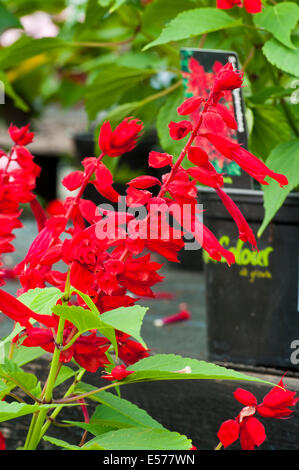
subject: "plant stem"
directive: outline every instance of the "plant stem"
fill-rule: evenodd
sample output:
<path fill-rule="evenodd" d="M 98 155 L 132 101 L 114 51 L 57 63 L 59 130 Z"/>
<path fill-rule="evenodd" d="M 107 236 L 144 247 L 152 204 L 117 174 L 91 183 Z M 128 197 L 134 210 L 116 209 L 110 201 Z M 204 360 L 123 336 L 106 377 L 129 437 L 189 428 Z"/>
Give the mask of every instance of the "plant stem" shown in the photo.
<path fill-rule="evenodd" d="M 61 318 L 59 320 L 57 331 L 57 342 L 52 358 L 49 375 L 47 381 L 44 394 L 44 398 L 43 402 L 48 403 L 52 402 L 52 395 L 55 382 L 60 365 L 61 346 L 63 343 L 63 336 L 65 323 L 65 319 Z M 28 435 L 30 436 L 26 439 L 25 450 L 35 450 L 39 443 L 41 438 L 41 433 L 47 414 L 48 408 L 38 411 L 37 418 L 33 417 L 30 427 Z M 68 303 L 70 296 L 70 269 L 67 275 L 63 299 L 64 303 Z"/>

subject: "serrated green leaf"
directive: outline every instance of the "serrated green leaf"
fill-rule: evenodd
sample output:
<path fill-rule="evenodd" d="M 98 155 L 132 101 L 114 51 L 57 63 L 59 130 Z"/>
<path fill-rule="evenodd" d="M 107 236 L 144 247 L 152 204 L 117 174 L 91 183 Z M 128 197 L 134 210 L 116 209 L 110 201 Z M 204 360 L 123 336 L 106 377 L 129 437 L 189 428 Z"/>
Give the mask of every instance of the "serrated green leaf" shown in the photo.
<path fill-rule="evenodd" d="M 54 313 L 59 316 L 71 322 L 77 329 L 79 334 L 82 334 L 88 331 L 95 329 L 99 330 L 101 334 L 110 340 L 114 347 L 117 348 L 117 344 L 115 336 L 115 332 L 114 328 L 104 322 L 100 318 L 100 314 L 97 315 L 92 311 L 79 306 L 57 305 L 53 308 Z"/>
<path fill-rule="evenodd" d="M 282 189 L 273 180 L 269 181 L 269 185 L 263 188 L 264 196 L 264 201 L 265 215 L 261 226 L 258 232 L 258 236 L 260 237 L 269 223 L 283 204 L 288 195 L 295 187 L 299 185 L 299 139 L 295 139 L 288 142 L 283 143 L 279 145 L 272 151 L 267 160 L 266 163 L 273 171 L 284 174 L 288 179 L 288 185 Z"/>
<path fill-rule="evenodd" d="M 154 419 L 144 410 L 127 400 L 119 397 L 115 394 L 103 391 L 104 392 L 99 392 L 91 396 L 92 399 L 102 404 L 103 405 L 98 406 L 90 419 L 90 424 L 94 426 L 93 431 L 94 433 L 96 426 L 104 426 L 114 428 L 114 429 L 128 427 L 147 427 L 159 429 L 165 429 L 159 422 Z M 76 391 L 82 393 L 96 389 L 88 384 L 81 383 L 76 387 Z"/>
<path fill-rule="evenodd" d="M 49 436 L 45 436 L 44 435 L 43 440 L 49 442 L 54 445 L 60 447 L 64 449 L 71 450 L 80 450 L 82 449 L 78 446 L 70 444 L 63 440 L 59 439 Z"/>
<path fill-rule="evenodd" d="M 116 431 L 112 431 L 96 437 L 85 444 L 82 448 L 82 450 L 94 450 L 98 449 L 113 450 L 189 450 L 192 444 L 191 440 L 186 437 L 175 432 L 165 430 L 137 427 L 139 428 L 121 429 Z"/>
<path fill-rule="evenodd" d="M 128 334 L 134 338 L 138 341 L 145 347 L 146 347 L 145 343 L 141 337 L 140 333 L 142 322 L 148 308 L 137 305 L 135 305 L 128 307 L 122 307 L 102 313 L 101 317 L 102 321 L 116 329 Z"/>
<path fill-rule="evenodd" d="M 33 413 L 38 410 L 39 406 L 38 404 L 33 405 L 22 403 L 15 402 L 9 403 L 2 401 L 0 403 L 0 422 L 3 422 L 9 420 L 14 419 L 18 417 Z"/>
<path fill-rule="evenodd" d="M 299 38 L 294 38 L 293 43 L 295 48 L 291 49 L 287 47 L 282 44 L 277 40 L 273 38 L 267 41 L 264 45 L 262 50 L 265 56 L 270 63 L 280 69 L 294 76 L 299 77 Z"/>
<path fill-rule="evenodd" d="M 273 34 L 276 39 L 286 46 L 294 49 L 294 46 L 291 40 L 291 32 L 295 27 L 299 19 L 299 6 L 293 2 L 286 2 L 278 4 L 264 7 L 260 13 L 253 15 L 253 18 L 255 25 L 263 28 L 267 31 Z"/>
<path fill-rule="evenodd" d="M 21 388 L 24 388 L 30 392 L 35 393 L 38 382 L 37 378 L 34 374 L 23 371 L 16 363 L 11 360 L 6 359 L 5 363 L 0 365 L 0 377 L 6 381 L 11 382 L 16 386 L 21 386 Z"/>
<path fill-rule="evenodd" d="M 144 381 L 169 380 L 200 379 L 235 380 L 265 383 L 273 386 L 274 384 L 256 377 L 250 376 L 228 368 L 211 363 L 191 358 L 185 358 L 181 356 L 172 354 L 158 354 L 160 355 L 151 356 L 143 359 L 133 365 L 128 367 L 127 370 L 135 372 L 126 377 L 125 382 L 130 383 Z M 182 373 L 178 371 L 186 370 L 190 373 Z"/>
<path fill-rule="evenodd" d="M 210 32 L 224 29 L 232 27 L 240 26 L 241 21 L 237 20 L 221 10 L 213 8 L 198 8 L 192 10 L 184 11 L 178 14 L 176 18 L 169 22 L 162 31 L 159 37 L 145 46 L 143 50 L 146 50 L 152 47 L 174 41 L 178 41 Z"/>

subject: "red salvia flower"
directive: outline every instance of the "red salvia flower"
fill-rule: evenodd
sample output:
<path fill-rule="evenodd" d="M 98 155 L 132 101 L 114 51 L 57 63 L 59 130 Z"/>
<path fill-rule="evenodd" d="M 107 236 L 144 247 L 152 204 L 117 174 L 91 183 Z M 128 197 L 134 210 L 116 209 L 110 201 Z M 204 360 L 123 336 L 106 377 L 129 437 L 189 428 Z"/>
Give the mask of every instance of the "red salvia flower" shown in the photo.
<path fill-rule="evenodd" d="M 254 450 L 255 446 L 259 446 L 266 440 L 266 434 L 263 424 L 254 416 L 257 411 L 262 417 L 283 418 L 291 415 L 294 411 L 289 408 L 296 405 L 299 398 L 295 398 L 296 392 L 288 391 L 285 387 L 282 378 L 278 384 L 265 396 L 262 403 L 258 404 L 255 396 L 250 392 L 241 388 L 236 389 L 234 396 L 244 407 L 239 414 L 236 419 L 231 419 L 226 421 L 221 425 L 217 435 L 221 443 L 226 447 L 230 445 L 240 438 L 240 442 L 242 450 Z"/>
<path fill-rule="evenodd" d="M 14 142 L 14 143 L 18 145 L 23 146 L 27 145 L 32 142 L 34 137 L 34 133 L 33 132 L 29 132 L 29 129 L 30 125 L 28 124 L 22 128 L 18 128 L 18 127 L 12 124 L 11 124 L 9 128 L 9 133 L 11 138 Z"/>
<path fill-rule="evenodd" d="M 175 122 L 172 121 L 168 126 L 169 128 L 170 137 L 175 140 L 179 140 L 182 139 L 188 135 L 192 130 L 192 125 L 190 121 L 184 120 L 185 121 Z"/>
<path fill-rule="evenodd" d="M 132 150 L 136 146 L 137 140 L 139 136 L 142 129 L 143 125 L 138 119 L 126 118 L 112 131 L 111 126 L 109 121 L 104 123 L 101 128 L 99 139 L 99 146 L 102 152 L 103 153 L 111 157 L 117 157 Z"/>
<path fill-rule="evenodd" d="M 223 92 L 229 90 L 233 90 L 242 86 L 243 78 L 243 72 L 235 70 L 230 62 L 222 67 L 216 76 L 214 80 L 214 84 L 212 90 L 212 95 L 218 95 Z"/>
<path fill-rule="evenodd" d="M 245 171 L 262 184 L 266 185 L 270 184 L 265 179 L 266 176 L 276 180 L 279 184 L 282 187 L 288 184 L 287 178 L 283 175 L 275 172 L 268 168 L 262 161 L 238 144 L 229 140 L 224 137 L 210 133 L 205 134 L 205 136 L 226 158 L 233 160 Z"/>
<path fill-rule="evenodd" d="M 129 375 L 133 373 L 132 371 L 127 371 L 125 366 L 123 365 L 118 365 L 112 369 L 110 373 L 105 373 L 107 374 L 102 376 L 102 377 L 107 380 L 115 380 L 119 381 L 125 378 Z"/>

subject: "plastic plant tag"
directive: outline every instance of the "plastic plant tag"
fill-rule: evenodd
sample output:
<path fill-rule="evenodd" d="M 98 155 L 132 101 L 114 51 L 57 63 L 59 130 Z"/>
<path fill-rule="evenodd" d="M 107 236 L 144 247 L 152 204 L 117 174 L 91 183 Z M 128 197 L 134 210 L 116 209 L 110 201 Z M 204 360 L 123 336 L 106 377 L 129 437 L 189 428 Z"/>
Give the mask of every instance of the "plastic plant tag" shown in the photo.
<path fill-rule="evenodd" d="M 181 66 L 186 99 L 193 96 L 201 96 L 206 99 L 215 76 L 222 67 L 229 61 L 235 69 L 240 69 L 238 55 L 234 52 L 203 49 L 181 48 Z M 245 115 L 245 109 L 242 88 L 237 88 L 233 90 L 228 90 L 224 92 L 224 96 L 219 101 L 220 106 L 225 107 L 226 110 L 222 108 L 225 113 L 223 129 L 219 132 L 222 136 L 237 142 L 247 149 L 248 145 L 248 136 L 247 125 Z M 226 187 L 252 188 L 252 179 L 241 169 L 237 163 L 226 158 L 211 145 L 207 139 L 198 136 L 197 141 L 194 145 L 198 145 L 208 153 L 211 161 L 217 171 L 223 174 Z M 236 129 L 227 124 L 229 118 L 228 113 L 232 116 L 235 123 Z M 190 116 L 192 120 L 196 120 L 196 112 Z"/>

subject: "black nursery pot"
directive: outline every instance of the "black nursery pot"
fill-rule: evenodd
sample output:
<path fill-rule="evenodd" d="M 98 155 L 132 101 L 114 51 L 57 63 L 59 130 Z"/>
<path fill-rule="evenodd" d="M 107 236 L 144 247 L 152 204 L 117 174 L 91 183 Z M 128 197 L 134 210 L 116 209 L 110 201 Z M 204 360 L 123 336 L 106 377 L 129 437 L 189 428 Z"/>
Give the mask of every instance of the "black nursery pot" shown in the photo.
<path fill-rule="evenodd" d="M 299 258 L 299 194 L 293 193 L 289 195 L 281 208 L 260 239 L 257 239 L 259 252 L 252 251 L 250 245 L 239 240 L 237 227 L 215 193 L 204 191 L 201 198 L 206 210 L 204 221 L 224 247 L 234 252 L 237 262 L 230 267 L 225 263 L 215 263 L 209 257 L 204 255 L 204 266 L 206 285 L 207 311 L 208 350 L 210 360 L 220 362 L 260 366 L 299 371 L 299 359 L 298 264 Z M 261 224 L 264 213 L 262 192 L 257 190 L 233 189 L 225 189 L 238 206 L 256 235 Z"/>

